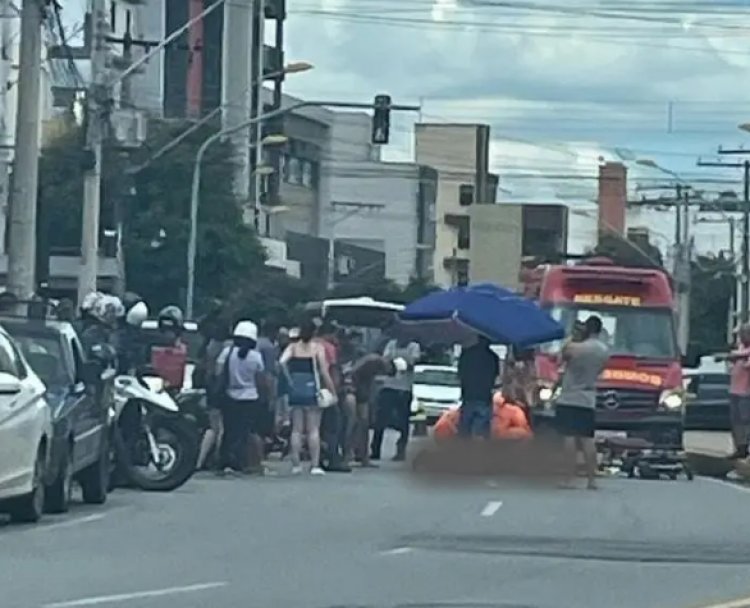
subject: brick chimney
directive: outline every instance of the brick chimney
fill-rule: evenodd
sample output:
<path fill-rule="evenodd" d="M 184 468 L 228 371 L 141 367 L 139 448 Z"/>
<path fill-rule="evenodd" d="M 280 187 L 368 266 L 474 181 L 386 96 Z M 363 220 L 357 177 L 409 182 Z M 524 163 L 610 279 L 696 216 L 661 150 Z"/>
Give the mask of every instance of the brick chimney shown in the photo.
<path fill-rule="evenodd" d="M 624 236 L 627 198 L 627 168 L 620 162 L 607 162 L 599 167 L 598 188 L 598 205 L 599 209 L 598 228 L 599 234 L 613 233 Z"/>

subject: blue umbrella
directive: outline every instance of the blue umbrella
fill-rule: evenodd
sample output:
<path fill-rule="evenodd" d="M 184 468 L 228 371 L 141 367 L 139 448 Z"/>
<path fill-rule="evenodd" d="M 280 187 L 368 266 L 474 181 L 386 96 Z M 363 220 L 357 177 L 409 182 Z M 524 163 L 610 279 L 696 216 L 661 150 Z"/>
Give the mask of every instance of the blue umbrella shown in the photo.
<path fill-rule="evenodd" d="M 473 285 L 434 292 L 409 304 L 399 315 L 403 327 L 414 337 L 427 342 L 462 343 L 471 335 L 482 334 L 494 342 L 525 347 L 562 338 L 565 333 L 564 327 L 553 319 L 535 303 L 505 288 L 490 283 L 481 283 Z"/>

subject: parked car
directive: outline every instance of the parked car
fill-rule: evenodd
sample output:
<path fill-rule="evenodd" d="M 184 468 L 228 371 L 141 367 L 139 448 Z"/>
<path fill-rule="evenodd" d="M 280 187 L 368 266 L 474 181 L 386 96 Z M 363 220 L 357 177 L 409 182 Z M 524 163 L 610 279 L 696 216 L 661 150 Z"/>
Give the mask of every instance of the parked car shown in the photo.
<path fill-rule="evenodd" d="M 685 431 L 730 431 L 729 394 L 730 377 L 726 364 L 714 362 L 702 362 L 699 368 L 685 370 L 683 375 L 685 389 L 687 394 L 683 426 Z"/>
<path fill-rule="evenodd" d="M 4 329 L 0 328 L 0 511 L 9 514 L 13 521 L 35 522 L 42 516 L 45 502 L 45 475 L 48 469 L 53 433 L 51 411 L 45 399 L 45 385 L 26 360 L 20 348 Z"/>
<path fill-rule="evenodd" d="M 442 414 L 447 410 L 460 407 L 461 391 L 457 368 L 453 366 L 435 365 L 417 365 L 415 369 L 413 389 L 412 418 L 415 435 L 422 435 L 426 433 L 428 426 L 434 425 Z"/>
<path fill-rule="evenodd" d="M 112 405 L 114 370 L 104 371 L 101 362 L 88 361 L 77 334 L 71 323 L 54 320 L 0 317 L 0 321 L 20 347 L 26 359 L 46 385 L 46 399 L 52 415 L 53 431 L 49 464 L 45 476 L 45 509 L 50 512 L 65 512 L 69 507 L 73 480 L 80 484 L 84 503 L 101 504 L 106 502 L 109 478 L 110 439 L 109 416 Z"/>

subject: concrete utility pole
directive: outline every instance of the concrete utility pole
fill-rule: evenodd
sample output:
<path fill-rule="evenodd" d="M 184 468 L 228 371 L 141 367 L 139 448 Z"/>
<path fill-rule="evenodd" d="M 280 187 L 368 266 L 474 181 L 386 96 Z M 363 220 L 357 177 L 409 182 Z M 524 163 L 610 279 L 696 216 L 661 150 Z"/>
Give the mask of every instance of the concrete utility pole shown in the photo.
<path fill-rule="evenodd" d="M 253 117 L 261 116 L 264 112 L 263 103 L 263 91 L 265 56 L 265 0 L 256 0 L 254 15 L 255 25 L 253 29 L 255 66 L 252 72 L 252 88 L 254 96 L 253 105 L 254 112 Z M 261 202 L 264 178 L 258 170 L 263 163 L 263 145 L 262 122 L 258 121 L 254 126 L 254 156 L 252 181 L 254 190 L 253 205 L 253 219 L 255 231 L 259 234 Z"/>
<path fill-rule="evenodd" d="M 247 122 L 251 118 L 252 108 L 251 76 L 252 72 L 251 54 L 251 39 L 253 8 L 253 0 L 234 0 L 225 4 L 222 44 L 222 86 L 221 97 L 223 130 L 232 130 L 232 141 L 237 159 L 234 187 L 236 196 L 243 204 L 247 204 L 250 198 L 251 132 L 247 129 L 234 128 Z"/>
<path fill-rule="evenodd" d="M 86 165 L 84 173 L 82 223 L 81 262 L 78 283 L 78 302 L 80 303 L 87 294 L 97 289 L 99 241 L 102 153 L 103 142 L 106 128 L 109 99 L 106 88 L 106 63 L 107 49 L 106 45 L 107 25 L 104 0 L 91 0 L 91 26 L 92 30 L 90 56 L 91 80 L 87 94 L 86 117 L 86 136 L 85 159 Z"/>
<path fill-rule="evenodd" d="M 750 319 L 750 160 L 746 159 L 744 161 L 735 163 L 709 162 L 698 161 L 698 166 L 708 167 L 743 168 L 743 176 L 744 192 L 742 210 L 742 234 L 740 282 L 740 302 L 739 319 L 741 323 L 747 323 Z M 743 155 L 750 156 L 750 150 L 720 148 L 718 152 L 722 155 Z"/>
<path fill-rule="evenodd" d="M 10 199 L 9 192 L 10 167 L 12 160 L 12 152 L 13 146 L 9 144 L 9 134 L 7 129 L 8 109 L 8 91 L 10 83 L 11 59 L 10 54 L 6 52 L 4 56 L 0 57 L 0 111 L 4 118 L 0 118 L 0 254 L 6 252 L 6 243 L 5 239 L 8 204 Z M 13 37 L 11 16 L 14 16 L 11 0 L 0 0 L 0 48 L 8 49 Z"/>
<path fill-rule="evenodd" d="M 29 299 L 36 290 L 35 274 L 36 221 L 40 127 L 40 87 L 42 38 L 41 33 L 44 11 L 42 0 L 23 0 L 21 12 L 20 64 L 18 79 L 18 101 L 15 137 L 14 178 L 9 213 L 10 227 L 8 253 L 8 269 L 7 288 L 21 299 Z"/>
<path fill-rule="evenodd" d="M 687 354 L 690 340 L 690 305 L 691 283 L 691 245 L 689 211 L 689 188 L 678 186 L 677 195 L 677 208 L 678 218 L 682 216 L 682 229 L 677 246 L 674 275 L 677 281 L 678 315 L 678 343 L 683 354 Z"/>

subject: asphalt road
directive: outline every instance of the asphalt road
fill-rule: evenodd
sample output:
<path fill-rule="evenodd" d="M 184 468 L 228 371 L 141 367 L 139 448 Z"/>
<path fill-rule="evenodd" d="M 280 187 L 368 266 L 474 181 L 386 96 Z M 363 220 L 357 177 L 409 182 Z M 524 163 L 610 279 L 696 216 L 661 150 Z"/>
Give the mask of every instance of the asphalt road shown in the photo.
<path fill-rule="evenodd" d="M 177 492 L 161 495 L 117 490 L 104 508 L 74 507 L 66 516 L 49 516 L 37 526 L 0 526 L 0 607 L 5 608 L 72 608 L 87 606 L 138 608 L 243 608 L 422 607 L 659 608 L 740 607 L 736 600 L 750 595 L 750 490 L 711 480 L 653 482 L 604 478 L 598 491 L 564 490 L 479 481 L 460 485 L 424 485 L 390 462 L 377 469 L 317 478 L 287 476 L 288 465 L 280 463 L 278 477 L 221 479 L 208 475 L 198 476 Z"/>

